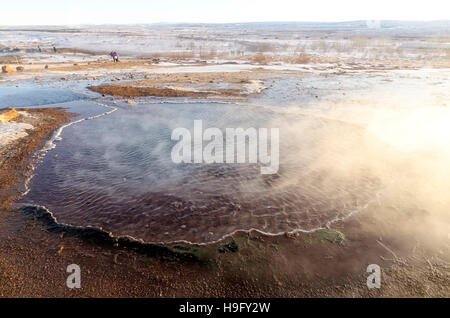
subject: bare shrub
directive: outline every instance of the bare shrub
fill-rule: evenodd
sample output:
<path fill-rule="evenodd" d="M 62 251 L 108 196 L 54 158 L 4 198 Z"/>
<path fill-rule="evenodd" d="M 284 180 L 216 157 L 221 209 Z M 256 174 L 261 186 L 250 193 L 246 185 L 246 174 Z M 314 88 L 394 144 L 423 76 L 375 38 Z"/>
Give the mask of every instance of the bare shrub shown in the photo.
<path fill-rule="evenodd" d="M 213 47 L 208 50 L 210 51 L 207 51 L 201 50 L 199 55 L 201 59 L 208 60 L 209 60 L 213 59 L 217 57 L 217 49 Z"/>
<path fill-rule="evenodd" d="M 262 53 L 267 52 L 276 52 L 277 50 L 276 46 L 273 45 L 268 43 L 253 43 L 246 46 L 247 51 L 254 52 Z"/>
<path fill-rule="evenodd" d="M 263 64 L 267 64 L 269 61 L 268 57 L 266 55 L 262 54 L 256 54 L 251 57 L 251 62 L 254 63 Z"/>
<path fill-rule="evenodd" d="M 311 55 L 305 53 L 301 53 L 296 55 L 295 55 L 290 59 L 291 63 L 296 64 L 304 64 L 312 62 Z"/>

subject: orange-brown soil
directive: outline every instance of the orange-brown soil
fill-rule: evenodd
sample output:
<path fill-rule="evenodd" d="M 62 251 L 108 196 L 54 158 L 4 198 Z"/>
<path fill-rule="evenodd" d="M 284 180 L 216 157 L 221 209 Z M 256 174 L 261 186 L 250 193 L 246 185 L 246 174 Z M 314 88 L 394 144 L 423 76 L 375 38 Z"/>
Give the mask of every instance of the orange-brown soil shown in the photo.
<path fill-rule="evenodd" d="M 427 217 L 423 215 L 412 216 L 400 213 L 388 222 L 381 215 L 387 216 L 380 207 L 369 212 L 359 215 L 335 228 L 310 234 L 301 233 L 292 236 L 267 237 L 257 233 L 241 234 L 217 244 L 202 247 L 182 244 L 168 248 L 195 255 L 194 259 L 189 260 L 149 254 L 137 247 L 124 247 L 106 244 L 63 231 L 59 232 L 49 231 L 45 225 L 33 217 L 26 217 L 21 209 L 3 214 L 0 224 L 0 295 L 12 297 L 20 296 L 31 297 L 405 297 L 409 296 L 430 297 L 449 297 L 450 291 L 449 259 L 437 252 L 431 253 L 429 247 L 415 231 L 420 226 L 428 226 Z M 72 290 L 65 286 L 67 276 L 66 269 L 69 264 L 78 264 L 81 268 L 83 288 Z M 380 289 L 368 289 L 366 285 L 367 275 L 366 269 L 369 264 L 378 264 L 382 270 L 382 283 Z M 396 231 L 403 222 L 410 227 L 408 231 Z M 445 248 L 445 244 L 436 244 L 434 250 Z M 433 233 L 433 239 L 439 239 L 439 233 Z M 415 237 L 411 240 L 411 230 Z"/>
<path fill-rule="evenodd" d="M 149 78 L 142 80 L 109 85 L 93 86 L 90 89 L 103 95 L 119 96 L 121 97 L 132 98 L 144 96 L 169 97 L 203 97 L 226 98 L 244 98 L 250 94 L 246 89 L 254 81 L 261 81 L 269 77 L 274 78 L 282 75 L 257 69 L 252 71 L 232 72 L 211 72 L 160 74 L 153 75 Z M 227 84 L 229 88 L 218 88 L 214 86 L 216 84 Z"/>
<path fill-rule="evenodd" d="M 107 86 L 93 86 L 89 88 L 94 91 L 103 95 L 107 95 L 124 97 L 131 98 L 146 96 L 165 97 L 231 97 L 235 97 L 240 95 L 236 90 L 215 90 L 211 92 L 182 90 L 178 89 L 167 88 L 145 87 L 140 87 L 116 85 L 111 85 Z"/>
<path fill-rule="evenodd" d="M 44 142 L 51 134 L 58 127 L 63 123 L 71 119 L 71 115 L 60 109 L 53 108 L 35 109 L 24 109 L 36 119 L 27 119 L 22 121 L 32 124 L 34 128 L 27 131 L 28 136 L 19 139 L 10 143 L 5 146 L 0 148 L 0 198 L 1 206 L 5 207 L 10 204 L 13 200 L 17 199 L 20 192 L 21 186 L 24 176 L 31 168 L 31 156 L 42 146 Z"/>

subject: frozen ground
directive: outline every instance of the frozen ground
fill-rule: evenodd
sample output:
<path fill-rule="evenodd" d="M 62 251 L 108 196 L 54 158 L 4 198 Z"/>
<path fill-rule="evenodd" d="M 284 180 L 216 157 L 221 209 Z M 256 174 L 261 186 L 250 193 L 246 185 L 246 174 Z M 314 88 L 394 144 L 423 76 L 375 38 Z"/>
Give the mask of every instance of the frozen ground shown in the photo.
<path fill-rule="evenodd" d="M 172 25 L 113 26 L 43 27 L 36 28 L 30 27 L 0 28 L 0 55 L 22 55 L 25 63 L 40 61 L 45 63 L 66 62 L 80 59 L 87 61 L 98 59 L 93 53 L 108 53 L 114 50 L 124 56 L 139 57 L 165 57 L 170 53 L 173 58 L 189 58 L 205 60 L 214 59 L 220 60 L 249 59 L 251 55 L 258 54 L 276 55 L 287 57 L 297 57 L 305 54 L 310 58 L 327 58 L 357 61 L 382 61 L 387 56 L 401 60 L 410 61 L 425 56 L 437 59 L 448 58 L 450 29 L 448 21 L 432 23 L 413 23 L 389 21 L 383 21 L 379 28 L 373 28 L 363 21 L 359 22 L 330 24 L 325 23 L 309 24 L 305 23 L 265 24 L 193 25 L 186 24 Z M 63 55 L 53 55 L 52 44 L 59 48 L 71 48 L 77 51 L 65 51 Z M 47 56 L 38 55 L 38 45 Z"/>
<path fill-rule="evenodd" d="M 27 134 L 26 130 L 29 129 L 33 129 L 33 126 L 29 124 L 23 123 L 10 122 L 8 123 L 0 123 L 0 147 L 2 147 L 10 143 L 10 142 L 26 136 L 27 136 Z"/>

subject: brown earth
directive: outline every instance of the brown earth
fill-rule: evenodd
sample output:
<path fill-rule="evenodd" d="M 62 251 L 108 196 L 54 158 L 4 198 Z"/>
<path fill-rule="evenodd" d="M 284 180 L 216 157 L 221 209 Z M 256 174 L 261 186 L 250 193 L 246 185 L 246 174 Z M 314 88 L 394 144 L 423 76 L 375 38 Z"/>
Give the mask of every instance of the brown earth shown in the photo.
<path fill-rule="evenodd" d="M 407 243 L 409 235 L 395 233 L 398 222 L 406 221 L 405 215 L 400 215 L 391 222 L 385 222 L 378 214 L 384 210 L 377 208 L 367 214 L 359 216 L 332 229 L 322 231 L 312 234 L 302 234 L 291 236 L 267 237 L 257 233 L 239 234 L 221 243 L 204 247 L 183 245 L 173 246 L 172 249 L 194 254 L 196 259 L 188 260 L 148 254 L 138 248 L 115 247 L 87 238 L 82 238 L 64 231 L 55 233 L 49 231 L 44 224 L 31 217 L 26 217 L 21 210 L 14 210 L 3 214 L 0 224 L 0 295 L 6 297 L 215 297 L 450 297 L 449 259 L 438 253 L 430 253 L 427 246 L 414 240 Z M 66 287 L 66 269 L 69 264 L 78 264 L 81 268 L 82 288 L 71 290 Z M 367 276 L 366 269 L 369 264 L 379 264 L 382 270 L 382 284 L 380 289 L 368 289 L 366 285 Z M 427 224 L 426 219 L 418 215 L 409 225 Z M 366 232 L 368 225 L 374 230 Z"/>
<path fill-rule="evenodd" d="M 17 199 L 21 190 L 21 183 L 26 175 L 32 168 L 31 155 L 43 146 L 44 141 L 52 134 L 52 132 L 63 123 L 71 119 L 71 115 L 58 108 L 43 108 L 45 109 L 31 108 L 33 109 L 23 109 L 37 119 L 27 119 L 19 121 L 32 124 L 35 128 L 27 131 L 28 136 L 17 140 L 10 143 L 5 146 L 0 148 L 0 198 L 1 206 L 5 207 L 10 204 L 13 200 Z"/>
<path fill-rule="evenodd" d="M 111 70 L 125 69 L 127 68 L 143 66 L 148 67 L 152 67 L 153 61 L 131 60 L 129 61 L 122 61 L 119 63 L 115 63 L 108 61 L 95 61 L 89 62 L 81 61 L 78 63 L 67 62 L 53 63 L 47 63 L 37 62 L 32 64 L 33 68 L 26 68 L 28 73 L 34 73 L 39 74 L 48 71 L 59 71 L 70 72 L 79 71 L 100 70 L 98 69 Z M 14 73 L 0 73 L 0 77 L 5 77 L 16 74 Z M 50 66 L 46 69 L 45 67 L 46 65 Z"/>
<path fill-rule="evenodd" d="M 146 96 L 165 97 L 236 97 L 240 95 L 236 90 L 215 90 L 210 92 L 200 91 L 193 91 L 167 88 L 145 87 L 140 87 L 116 85 L 110 85 L 106 86 L 94 86 L 88 87 L 93 91 L 105 95 L 117 96 L 131 98 Z"/>
<path fill-rule="evenodd" d="M 131 82 L 134 87 L 166 86 L 187 87 L 191 85 L 204 86 L 211 86 L 214 84 L 227 84 L 232 88 L 241 90 L 243 85 L 250 84 L 252 80 L 264 80 L 268 78 L 275 78 L 284 77 L 282 72 L 278 73 L 260 68 L 257 68 L 249 71 L 231 72 L 197 72 L 160 74 L 152 74 L 143 80 Z M 130 85 L 130 83 L 126 83 L 124 84 L 116 84 L 119 86 Z M 295 75 L 303 75 L 299 72 L 295 72 Z"/>
<path fill-rule="evenodd" d="M 19 63 L 21 62 L 21 58 L 16 56 L 0 56 L 0 64 L 10 64 Z"/>
<path fill-rule="evenodd" d="M 183 97 L 218 98 L 244 98 L 249 96 L 245 86 L 251 84 L 253 80 L 263 80 L 267 78 L 275 78 L 283 75 L 266 72 L 263 70 L 257 69 L 252 71 L 232 72 L 211 72 L 160 74 L 153 74 L 146 79 L 109 85 L 94 86 L 88 87 L 92 90 L 103 95 L 117 96 L 131 98 L 146 96 L 167 97 Z M 230 87 L 225 89 L 214 87 L 215 84 L 226 84 Z M 135 79 L 132 75 L 126 79 Z"/>

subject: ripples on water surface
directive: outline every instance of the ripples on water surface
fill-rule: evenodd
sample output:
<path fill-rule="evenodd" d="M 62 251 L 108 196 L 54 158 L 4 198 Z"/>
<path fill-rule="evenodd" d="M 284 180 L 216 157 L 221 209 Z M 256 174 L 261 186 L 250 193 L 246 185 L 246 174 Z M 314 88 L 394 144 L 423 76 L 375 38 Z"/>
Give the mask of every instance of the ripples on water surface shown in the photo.
<path fill-rule="evenodd" d="M 348 165 L 347 150 L 357 143 L 363 134 L 359 127 L 289 114 L 277 114 L 271 111 L 250 107 L 210 103 L 206 104 L 155 104 L 121 107 L 111 115 L 73 125 L 64 130 L 62 142 L 43 159 L 30 183 L 31 192 L 23 199 L 44 205 L 53 212 L 59 222 L 77 225 L 101 227 L 118 235 L 129 235 L 150 242 L 165 242 L 183 240 L 200 243 L 215 241 L 234 231 L 255 228 L 265 232 L 276 233 L 298 229 L 309 230 L 324 226 L 328 221 L 344 216 L 363 206 L 372 199 L 377 188 L 377 180 L 361 165 L 355 165 L 351 176 L 346 175 L 344 165 Z M 204 127 L 234 128 L 241 127 L 280 127 L 280 170 L 276 175 L 261 175 L 257 164 L 173 164 L 169 153 L 174 143 L 170 138 L 172 130 L 177 127 L 193 128 L 193 120 L 202 119 Z M 345 143 L 335 132 L 347 131 Z M 329 138 L 335 134 L 335 142 Z"/>

